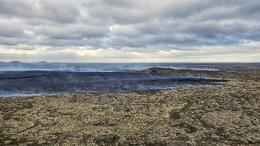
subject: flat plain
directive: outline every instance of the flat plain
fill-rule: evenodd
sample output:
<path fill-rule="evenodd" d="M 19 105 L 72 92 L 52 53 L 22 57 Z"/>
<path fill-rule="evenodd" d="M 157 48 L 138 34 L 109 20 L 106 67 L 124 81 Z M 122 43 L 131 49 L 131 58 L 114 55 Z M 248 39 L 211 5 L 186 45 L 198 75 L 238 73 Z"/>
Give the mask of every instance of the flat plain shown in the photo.
<path fill-rule="evenodd" d="M 149 92 L 105 93 L 81 93 L 57 95 L 18 97 L 5 98 L 0 100 L 0 145 L 109 145 L 132 145 L 136 146 L 143 145 L 152 145 L 187 146 L 203 145 L 207 146 L 249 145 L 255 146 L 260 145 L 260 69 L 235 69 L 231 70 L 223 69 L 222 71 L 214 72 L 199 72 L 207 75 L 211 78 L 223 80 L 228 80 L 220 86 L 201 86 L 177 87 L 172 89 Z M 157 69 L 148 70 L 149 71 L 158 72 L 177 73 L 173 70 Z"/>

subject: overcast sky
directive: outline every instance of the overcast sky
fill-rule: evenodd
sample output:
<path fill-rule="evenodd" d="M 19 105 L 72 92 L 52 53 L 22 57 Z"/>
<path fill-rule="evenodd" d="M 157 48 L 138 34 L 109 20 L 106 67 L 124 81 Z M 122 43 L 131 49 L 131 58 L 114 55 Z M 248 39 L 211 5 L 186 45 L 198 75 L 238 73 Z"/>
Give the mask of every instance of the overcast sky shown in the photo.
<path fill-rule="evenodd" d="M 11 61 L 16 60 L 30 62 L 44 61 L 57 62 L 255 62 L 260 61 L 260 0 L 0 0 L 0 61 Z"/>

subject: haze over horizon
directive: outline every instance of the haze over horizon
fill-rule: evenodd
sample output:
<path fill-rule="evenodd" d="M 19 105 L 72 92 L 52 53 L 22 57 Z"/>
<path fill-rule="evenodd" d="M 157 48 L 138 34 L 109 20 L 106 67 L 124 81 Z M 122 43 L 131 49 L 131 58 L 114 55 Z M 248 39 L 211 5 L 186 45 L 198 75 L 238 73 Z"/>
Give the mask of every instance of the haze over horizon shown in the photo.
<path fill-rule="evenodd" d="M 217 1 L 207 0 L 184 0 L 180 1 L 166 0 L 161 1 L 155 0 L 76 0 L 57 0 L 53 1 L 47 0 L 0 0 L 0 62 L 5 62 L 17 60 L 24 62 L 37 62 L 41 61 L 54 62 L 260 62 L 260 0 L 250 0 L 246 1 L 238 0 L 221 0 Z"/>

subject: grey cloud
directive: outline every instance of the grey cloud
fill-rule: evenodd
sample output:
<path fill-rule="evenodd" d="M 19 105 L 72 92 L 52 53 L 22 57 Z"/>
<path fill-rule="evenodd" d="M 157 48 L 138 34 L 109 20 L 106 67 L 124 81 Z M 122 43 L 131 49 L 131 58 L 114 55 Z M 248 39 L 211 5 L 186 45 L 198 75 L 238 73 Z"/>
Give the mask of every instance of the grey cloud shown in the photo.
<path fill-rule="evenodd" d="M 20 37 L 25 36 L 24 31 L 23 33 L 24 29 L 21 23 L 17 22 L 1 22 L 0 20 L 0 36 L 5 37 Z"/>
<path fill-rule="evenodd" d="M 38 33 L 46 36 L 53 39 L 63 39 L 67 40 L 74 39 L 80 40 L 85 38 L 89 38 L 104 37 L 108 32 L 109 31 L 105 28 L 104 28 L 97 26 L 79 25 L 69 25 L 67 26 L 61 27 L 55 26 L 57 27 L 43 27 Z"/>
<path fill-rule="evenodd" d="M 243 15 L 247 18 L 251 18 L 260 20 L 259 19 L 259 17 L 258 17 L 260 14 L 260 4 L 258 0 L 252 0 L 245 2 L 246 1 L 242 2 L 243 4 L 243 6 L 240 2 L 240 6 L 238 3 L 239 7 L 239 12 L 237 12 L 241 15 L 239 16 L 243 16 Z"/>
<path fill-rule="evenodd" d="M 57 0 L 53 1 L 45 0 L 40 0 L 38 4 L 39 5 L 38 12 L 36 15 L 44 19 L 50 20 L 53 21 L 57 21 L 61 23 L 68 23 L 76 21 L 79 16 L 80 18 L 80 14 L 79 9 L 78 9 L 74 0 Z"/>
<path fill-rule="evenodd" d="M 0 36 L 0 44 L 3 45 L 11 46 L 15 46 L 19 44 L 23 44 L 28 43 L 28 40 L 25 38 L 17 38 L 3 37 Z"/>
<path fill-rule="evenodd" d="M 107 41 L 106 42 L 107 47 L 111 46 L 112 47 L 118 49 L 126 47 L 146 47 L 145 41 L 142 39 L 138 38 L 134 38 L 120 37 L 115 37 L 111 39 L 110 39 Z"/>
<path fill-rule="evenodd" d="M 127 24 L 141 22 L 151 18 L 154 12 L 152 11 L 154 10 L 151 10 L 147 9 L 146 5 L 148 1 L 141 1 L 137 2 L 132 0 L 123 1 L 115 0 L 107 0 L 109 1 L 103 0 L 90 0 L 86 2 L 84 2 L 84 4 L 85 8 L 91 16 L 100 19 L 107 23 L 114 23 Z"/>
<path fill-rule="evenodd" d="M 173 1 L 169 1 L 163 8 L 159 13 L 160 17 L 173 18 L 179 18 L 177 19 L 191 17 L 196 13 L 199 13 L 208 9 L 214 6 L 216 4 L 211 2 L 207 0 L 182 0 L 181 2 Z"/>
<path fill-rule="evenodd" d="M 113 7 L 133 7 L 134 5 L 134 1 L 128 0 L 123 0 L 125 1 L 119 0 L 97 0 L 98 2 L 102 4 L 103 3 L 109 5 Z"/>
<path fill-rule="evenodd" d="M 34 0 L 0 0 L 0 14 L 5 16 L 12 17 L 31 17 L 33 15 L 35 7 L 34 6 Z"/>
<path fill-rule="evenodd" d="M 89 0 L 85 1 L 81 0 L 57 0 L 53 1 L 47 0 L 0 0 L 0 45 L 17 45 L 21 44 L 34 45 L 41 45 L 50 47 L 55 46 L 65 47 L 72 46 L 83 46 L 93 48 L 142 48 L 148 51 L 156 48 L 160 49 L 173 47 L 182 49 L 186 47 L 188 49 L 192 46 L 197 46 L 210 45 L 214 46 L 221 45 L 239 44 L 244 41 L 260 41 L 260 13 L 260 4 L 259 0 L 251 0 L 247 1 L 239 0 L 221 0 L 217 1 L 203 0 L 184 0 L 180 1 L 166 0 L 162 2 L 157 0 L 124 0 Z"/>
<path fill-rule="evenodd" d="M 79 17 L 80 17 L 80 13 L 76 4 L 74 0 L 57 0 L 53 1 L 43 0 L 1 0 L 0 3 L 0 14 L 5 17 L 10 18 L 22 18 L 31 20 L 35 19 L 39 19 L 61 23 L 70 23 L 74 21 Z"/>

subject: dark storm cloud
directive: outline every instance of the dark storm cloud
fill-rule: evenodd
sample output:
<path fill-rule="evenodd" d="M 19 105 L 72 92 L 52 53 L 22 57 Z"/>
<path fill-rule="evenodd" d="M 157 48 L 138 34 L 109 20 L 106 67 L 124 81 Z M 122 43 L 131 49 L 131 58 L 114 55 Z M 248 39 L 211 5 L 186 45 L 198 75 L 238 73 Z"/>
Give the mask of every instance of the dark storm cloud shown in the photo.
<path fill-rule="evenodd" d="M 17 45 L 21 44 L 34 45 L 70 47 L 73 46 L 85 46 L 89 48 L 114 48 L 118 49 L 125 48 L 142 48 L 147 51 L 156 47 L 160 49 L 172 47 L 177 48 L 183 48 L 193 46 L 214 45 L 212 46 L 222 45 L 239 44 L 244 41 L 259 41 L 260 35 L 260 0 L 221 0 L 217 1 L 211 0 L 184 0 L 180 1 L 166 0 L 162 1 L 154 0 L 85 0 L 11 0 L 0 0 L 0 43 L 3 45 Z"/>

